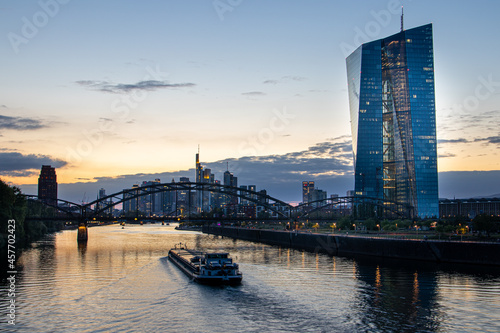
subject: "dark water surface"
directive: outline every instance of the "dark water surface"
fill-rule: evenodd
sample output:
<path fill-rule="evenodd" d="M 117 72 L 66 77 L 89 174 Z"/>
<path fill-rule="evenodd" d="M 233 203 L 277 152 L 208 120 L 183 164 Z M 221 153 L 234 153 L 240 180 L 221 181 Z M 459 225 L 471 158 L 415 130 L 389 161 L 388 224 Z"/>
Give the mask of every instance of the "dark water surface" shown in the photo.
<path fill-rule="evenodd" d="M 349 259 L 212 236 L 194 232 L 176 231 L 173 226 L 141 225 L 95 227 L 89 230 L 89 243 L 80 247 L 76 241 L 76 231 L 64 231 L 35 244 L 34 248 L 24 252 L 18 260 L 20 266 L 16 284 L 16 326 L 7 325 L 7 280 L 0 283 L 0 329 L 6 331 L 33 332 L 404 332 L 500 332 L 500 272 L 492 268 L 429 265 L 417 262 L 405 263 L 372 259 Z M 179 242 L 186 242 L 189 247 L 205 250 L 224 250 L 230 252 L 244 274 L 242 286 L 211 287 L 195 284 L 166 258 L 169 249 Z"/>

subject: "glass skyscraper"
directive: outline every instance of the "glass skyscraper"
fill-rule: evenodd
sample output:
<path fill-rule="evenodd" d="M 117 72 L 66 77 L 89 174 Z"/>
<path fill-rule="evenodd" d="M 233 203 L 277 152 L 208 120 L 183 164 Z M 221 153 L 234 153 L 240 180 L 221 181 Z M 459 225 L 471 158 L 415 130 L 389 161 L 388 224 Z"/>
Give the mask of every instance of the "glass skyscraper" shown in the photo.
<path fill-rule="evenodd" d="M 432 24 L 402 31 L 386 38 L 363 44 L 346 58 L 355 176 L 355 196 L 366 196 L 409 205 L 413 207 L 414 215 L 420 217 L 437 217 L 439 213 L 436 138 L 433 47 Z"/>

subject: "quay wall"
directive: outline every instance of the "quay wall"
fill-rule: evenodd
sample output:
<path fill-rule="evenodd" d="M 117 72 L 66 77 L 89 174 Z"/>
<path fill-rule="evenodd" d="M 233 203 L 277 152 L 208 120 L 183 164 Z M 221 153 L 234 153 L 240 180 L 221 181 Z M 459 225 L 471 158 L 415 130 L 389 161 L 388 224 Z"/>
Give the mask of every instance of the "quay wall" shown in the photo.
<path fill-rule="evenodd" d="M 339 256 L 363 255 L 399 259 L 421 260 L 426 261 L 449 263 L 474 264 L 500 266 L 500 244 L 496 243 L 462 242 L 455 241 L 413 240 L 378 238 L 329 234 L 304 233 L 291 231 L 265 230 L 231 227 L 211 226 L 205 225 L 202 231 L 209 234 L 256 242 L 293 248 Z"/>

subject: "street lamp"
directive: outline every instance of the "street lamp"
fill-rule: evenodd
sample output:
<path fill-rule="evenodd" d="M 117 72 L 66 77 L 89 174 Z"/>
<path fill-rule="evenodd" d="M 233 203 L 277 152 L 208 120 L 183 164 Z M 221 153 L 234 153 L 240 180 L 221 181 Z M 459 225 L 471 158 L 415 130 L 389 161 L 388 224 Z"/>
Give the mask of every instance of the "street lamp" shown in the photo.
<path fill-rule="evenodd" d="M 378 231 L 380 234 L 380 224 L 375 225 L 378 227 Z"/>
<path fill-rule="evenodd" d="M 353 226 L 356 234 L 357 231 L 356 226 L 356 225 L 357 224 L 353 224 Z"/>

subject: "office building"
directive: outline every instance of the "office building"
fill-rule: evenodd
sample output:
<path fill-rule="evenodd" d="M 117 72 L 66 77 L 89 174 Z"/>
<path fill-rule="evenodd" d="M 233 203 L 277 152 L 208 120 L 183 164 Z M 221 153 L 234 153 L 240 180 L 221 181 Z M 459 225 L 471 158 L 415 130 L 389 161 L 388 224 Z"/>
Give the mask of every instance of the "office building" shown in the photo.
<path fill-rule="evenodd" d="M 439 213 L 437 165 L 433 48 L 432 25 L 430 24 L 403 31 L 391 36 L 364 44 L 346 58 L 355 174 L 355 195 L 382 199 L 412 206 L 414 216 L 423 217 L 437 217 Z"/>
<path fill-rule="evenodd" d="M 53 205 L 57 205 L 57 192 L 58 188 L 57 179 L 56 173 L 54 168 L 49 165 L 43 165 L 41 169 L 40 175 L 38 181 L 38 198 L 49 204 Z"/>
<path fill-rule="evenodd" d="M 314 181 L 303 181 L 302 184 L 302 193 L 303 199 L 302 201 L 304 204 L 310 202 L 311 200 L 311 194 L 314 189 L 315 184 Z"/>

